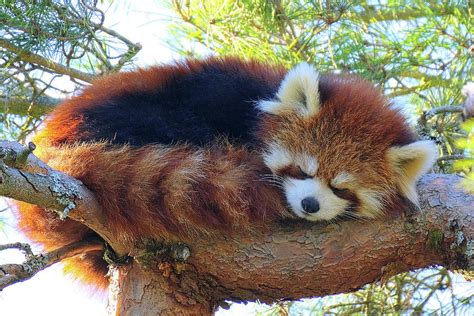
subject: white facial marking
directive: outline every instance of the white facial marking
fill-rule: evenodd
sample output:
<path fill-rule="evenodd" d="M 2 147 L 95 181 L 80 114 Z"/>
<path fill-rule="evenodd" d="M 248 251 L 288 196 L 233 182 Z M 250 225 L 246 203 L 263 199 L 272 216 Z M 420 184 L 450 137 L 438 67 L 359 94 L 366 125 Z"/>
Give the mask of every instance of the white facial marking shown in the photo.
<path fill-rule="evenodd" d="M 384 207 L 383 194 L 379 192 L 372 190 L 364 189 L 358 190 L 358 198 L 360 199 L 361 203 L 360 215 L 366 217 L 373 218 L 378 216 L 382 214 L 382 211 Z"/>
<path fill-rule="evenodd" d="M 309 155 L 303 154 L 293 154 L 283 146 L 276 143 L 272 143 L 263 155 L 263 159 L 265 164 L 274 172 L 284 167 L 292 165 L 296 165 L 300 167 L 306 173 L 310 175 L 315 175 L 317 171 L 318 165 L 316 158 Z"/>
<path fill-rule="evenodd" d="M 325 220 L 329 220 L 343 214 L 345 209 L 349 206 L 349 202 L 336 196 L 328 186 L 317 179 L 310 179 L 300 180 L 291 178 L 287 178 L 284 182 L 284 188 L 287 200 L 291 208 L 296 215 L 311 221 Z M 312 214 L 304 212 L 301 203 L 302 200 L 308 197 L 312 197 L 316 199 L 319 204 L 320 208 L 318 212 Z"/>
<path fill-rule="evenodd" d="M 336 175 L 331 181 L 331 185 L 332 185 L 337 188 L 341 188 L 343 186 L 347 184 L 355 181 L 355 177 L 351 174 L 347 172 L 344 171 Z"/>
<path fill-rule="evenodd" d="M 313 157 L 308 155 L 299 155 L 295 157 L 295 159 L 296 163 L 302 168 L 304 172 L 308 174 L 313 176 L 316 175 L 318 167 L 318 163 L 316 159 L 316 158 Z"/>
<path fill-rule="evenodd" d="M 292 164 L 294 160 L 290 152 L 283 147 L 277 144 L 271 144 L 268 149 L 263 155 L 264 162 L 273 172 L 281 168 Z"/>

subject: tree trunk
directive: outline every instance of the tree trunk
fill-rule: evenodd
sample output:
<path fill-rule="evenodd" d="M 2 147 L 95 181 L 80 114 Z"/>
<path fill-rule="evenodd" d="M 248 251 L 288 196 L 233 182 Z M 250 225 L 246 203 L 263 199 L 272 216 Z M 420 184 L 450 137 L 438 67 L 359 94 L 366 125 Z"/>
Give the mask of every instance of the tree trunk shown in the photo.
<path fill-rule="evenodd" d="M 111 273 L 111 284 L 109 290 L 109 300 L 108 309 L 109 315 L 168 315 L 172 316 L 177 315 L 211 315 L 213 308 L 210 302 L 199 302 L 184 294 L 174 293 L 176 286 L 174 276 L 165 274 L 166 278 L 161 272 L 158 277 L 153 269 L 147 269 L 139 264 L 135 263 L 129 266 L 119 268 L 112 268 Z"/>
<path fill-rule="evenodd" d="M 116 268 L 113 272 L 110 307 L 111 314 L 130 315 L 210 315 L 225 299 L 238 302 L 259 300 L 268 303 L 283 299 L 298 299 L 353 291 L 364 285 L 405 271 L 439 264 L 451 268 L 472 270 L 474 266 L 474 196 L 461 191 L 459 177 L 451 175 L 426 175 L 419 183 L 422 211 L 399 219 L 370 222 L 347 221 L 328 225 L 286 221 L 273 226 L 270 232 L 245 235 L 226 236 L 219 240 L 195 240 L 191 245 L 191 256 L 186 263 L 158 260 L 146 267 L 135 261 L 132 266 Z"/>

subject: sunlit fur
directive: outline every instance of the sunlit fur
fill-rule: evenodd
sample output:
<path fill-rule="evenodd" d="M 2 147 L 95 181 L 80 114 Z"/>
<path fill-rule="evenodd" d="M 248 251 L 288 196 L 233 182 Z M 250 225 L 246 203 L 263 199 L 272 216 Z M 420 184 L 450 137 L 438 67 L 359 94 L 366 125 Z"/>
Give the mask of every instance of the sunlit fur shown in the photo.
<path fill-rule="evenodd" d="M 198 237 L 210 238 L 223 233 L 263 230 L 266 223 L 291 215 L 284 207 L 279 187 L 266 184 L 261 175 L 268 172 L 260 158 L 246 149 L 223 144 L 212 148 L 198 149 L 184 145 L 169 147 L 150 145 L 137 149 L 127 146 L 114 148 L 104 142 L 43 148 L 38 153 L 50 166 L 73 176 L 85 183 L 96 195 L 103 208 L 108 225 L 117 240 L 137 242 L 143 237 L 150 237 L 173 241 L 189 242 Z M 25 203 L 19 203 L 19 225 L 31 239 L 41 244 L 48 250 L 94 235 L 92 231 L 72 220 L 60 221 L 56 213 Z M 100 252 L 75 257 L 66 261 L 66 271 L 71 272 L 83 281 L 94 284 L 102 288 L 107 286 L 106 272 L 107 268 Z"/>
<path fill-rule="evenodd" d="M 101 204 L 111 233 L 119 240 L 134 242 L 147 237 L 191 242 L 195 238 L 211 238 L 239 232 L 265 230 L 268 223 L 291 215 L 287 206 L 298 216 L 311 220 L 332 220 L 342 215 L 351 218 L 372 218 L 384 214 L 395 214 L 409 202 L 416 203 L 415 180 L 429 168 L 437 154 L 431 142 L 417 142 L 404 119 L 371 84 L 352 76 L 320 75 L 311 65 L 303 64 L 288 72 L 282 67 L 231 58 L 211 58 L 202 61 L 191 60 L 111 75 L 100 79 L 81 93 L 58 106 L 48 118 L 35 140 L 38 148 L 35 153 L 50 165 L 81 180 L 95 193 Z M 19 203 L 19 225 L 31 239 L 51 249 L 94 235 L 92 230 L 73 220 L 60 221 L 55 213 L 33 206 Z M 83 280 L 106 287 L 106 264 L 99 253 L 88 253 L 68 260 L 67 269 Z M 302 211 L 301 200 L 308 195 L 318 199 L 320 211 L 310 215 Z"/>
<path fill-rule="evenodd" d="M 416 204 L 418 204 L 418 199 L 414 184 L 422 174 L 428 171 L 434 163 L 438 155 L 436 147 L 429 141 L 419 141 L 414 143 L 399 147 L 395 146 L 389 149 L 387 156 L 388 160 L 395 169 L 400 179 L 399 183 L 401 192 L 411 201 Z"/>
<path fill-rule="evenodd" d="M 345 215 L 370 218 L 378 217 L 391 208 L 395 208 L 408 201 L 416 205 L 418 201 L 415 186 L 416 180 L 432 166 L 437 156 L 436 146 L 430 141 L 416 141 L 404 119 L 398 112 L 390 107 L 389 103 L 378 90 L 368 83 L 354 76 L 319 75 L 315 70 L 309 72 L 307 64 L 291 70 L 283 81 L 274 99 L 260 101 L 260 109 L 270 114 L 262 122 L 261 137 L 267 145 L 263 155 L 264 161 L 271 170 L 283 177 L 284 188 L 288 204 L 298 216 L 311 220 L 326 220 Z M 320 210 L 315 214 L 305 213 L 300 203 L 305 197 L 314 197 L 319 202 Z M 312 178 L 295 179 L 294 165 Z M 316 170 L 308 167 L 300 157 L 311 157 Z M 308 108 L 313 108 L 317 103 L 317 110 L 307 111 Z M 308 87 L 308 83 L 313 83 L 312 88 Z M 314 102 L 315 98 L 319 98 L 319 102 Z"/>

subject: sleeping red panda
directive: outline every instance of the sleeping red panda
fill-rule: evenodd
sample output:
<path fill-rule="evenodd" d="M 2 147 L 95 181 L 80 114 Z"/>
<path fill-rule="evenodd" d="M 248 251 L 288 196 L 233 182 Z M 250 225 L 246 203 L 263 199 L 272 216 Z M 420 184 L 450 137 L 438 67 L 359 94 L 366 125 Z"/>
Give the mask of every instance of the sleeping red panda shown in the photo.
<path fill-rule="evenodd" d="M 97 196 L 117 238 L 134 241 L 149 237 L 174 241 L 238 230 L 263 228 L 266 223 L 289 215 L 287 208 L 296 216 L 314 221 L 342 218 L 375 218 L 397 210 L 408 204 L 417 204 L 415 181 L 432 166 L 437 152 L 434 144 L 427 141 L 417 141 L 401 114 L 392 108 L 380 92 L 370 84 L 354 76 L 321 75 L 311 66 L 304 63 L 287 72 L 284 68 L 230 58 L 210 58 L 202 61 L 190 60 L 168 65 L 115 74 L 99 79 L 80 94 L 57 107 L 45 121 L 43 129 L 35 138 L 38 148 L 36 154 L 54 168 L 61 170 L 83 181 Z M 21 204 L 19 211 L 19 225 L 31 239 L 51 249 L 95 234 L 88 228 L 72 220 L 60 221 L 55 214 L 31 205 Z M 90 253 L 68 260 L 80 279 L 105 286 L 106 265 L 99 253 Z"/>

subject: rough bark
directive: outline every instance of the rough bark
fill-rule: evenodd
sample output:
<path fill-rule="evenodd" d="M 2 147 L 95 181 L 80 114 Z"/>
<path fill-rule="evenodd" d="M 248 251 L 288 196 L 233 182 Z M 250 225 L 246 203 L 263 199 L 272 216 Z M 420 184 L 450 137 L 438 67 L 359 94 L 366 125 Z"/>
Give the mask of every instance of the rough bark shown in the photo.
<path fill-rule="evenodd" d="M 442 265 L 455 269 L 474 269 L 474 196 L 462 191 L 458 183 L 459 177 L 448 175 L 427 175 L 419 183 L 422 210 L 405 218 L 372 222 L 345 222 L 331 225 L 302 223 L 283 223 L 274 226 L 270 233 L 248 236 L 229 236 L 221 240 L 197 240 L 192 245 L 192 255 L 186 264 L 159 262 L 153 267 L 145 268 L 135 263 L 132 267 L 115 271 L 114 277 L 119 280 L 114 282 L 111 291 L 120 292 L 116 300 L 121 314 L 161 313 L 168 314 L 211 314 L 218 305 L 225 300 L 240 301 L 260 300 L 268 303 L 283 299 L 297 299 L 353 291 L 366 284 L 409 270 L 437 265 Z"/>
<path fill-rule="evenodd" d="M 158 270 L 158 278 L 155 269 L 147 269 L 138 264 L 132 264 L 134 265 L 111 270 L 111 285 L 109 291 L 109 300 L 108 309 L 109 315 L 171 315 L 211 315 L 214 308 L 211 301 L 203 301 L 199 302 L 184 294 L 176 292 L 176 285 L 168 280 L 172 275 L 168 275 L 166 269 L 171 269 L 170 265 L 162 264 L 161 270 Z M 162 277 L 163 273 L 169 277 Z"/>
<path fill-rule="evenodd" d="M 184 262 L 158 256 L 146 261 L 137 260 L 130 265 L 113 269 L 112 285 L 110 291 L 110 314 L 130 315 L 183 314 L 210 314 L 226 300 L 272 302 L 283 299 L 296 299 L 352 291 L 364 285 L 404 271 L 439 264 L 455 269 L 474 270 L 474 196 L 462 191 L 459 182 L 459 177 L 451 175 L 426 175 L 419 183 L 422 210 L 402 218 L 367 222 L 348 221 L 329 225 L 287 221 L 272 224 L 270 231 L 230 235 L 215 239 L 197 239 L 190 243 L 191 257 Z M 22 147 L 9 143 L 1 143 L 1 157 L 8 165 L 0 165 L 0 194 L 46 207 L 63 209 L 66 201 L 73 201 L 75 207 L 68 215 L 95 230 L 121 254 L 130 251 L 132 255 L 142 251 L 110 240 L 106 224 L 101 221 L 101 211 L 92 193 L 76 180 L 51 169 L 32 155 L 22 162 Z M 24 163 L 35 170 L 27 172 L 17 169 L 16 164 Z M 56 195 L 50 193 L 58 190 L 62 194 Z"/>
<path fill-rule="evenodd" d="M 0 141 L 0 196 L 2 196 L 37 205 L 47 209 L 55 210 L 61 216 L 67 216 L 83 223 L 95 231 L 106 241 L 110 244 L 117 254 L 122 255 L 128 253 L 128 247 L 121 242 L 114 240 L 104 217 L 100 206 L 93 193 L 81 182 L 72 177 L 51 168 L 35 156 L 24 154 L 27 149 L 15 142 Z"/>

